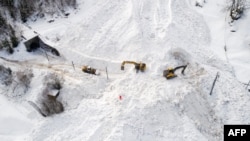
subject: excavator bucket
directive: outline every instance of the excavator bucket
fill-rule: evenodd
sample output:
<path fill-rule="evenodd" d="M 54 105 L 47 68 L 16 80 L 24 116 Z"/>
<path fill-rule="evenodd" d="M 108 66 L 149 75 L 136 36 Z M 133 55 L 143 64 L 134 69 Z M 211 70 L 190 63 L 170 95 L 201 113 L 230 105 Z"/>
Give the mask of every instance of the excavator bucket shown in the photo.
<path fill-rule="evenodd" d="M 124 70 L 124 66 L 121 66 L 121 70 Z"/>
<path fill-rule="evenodd" d="M 187 65 L 185 65 L 184 67 L 183 65 L 183 70 L 181 72 L 184 76 L 184 72 L 187 67 Z"/>

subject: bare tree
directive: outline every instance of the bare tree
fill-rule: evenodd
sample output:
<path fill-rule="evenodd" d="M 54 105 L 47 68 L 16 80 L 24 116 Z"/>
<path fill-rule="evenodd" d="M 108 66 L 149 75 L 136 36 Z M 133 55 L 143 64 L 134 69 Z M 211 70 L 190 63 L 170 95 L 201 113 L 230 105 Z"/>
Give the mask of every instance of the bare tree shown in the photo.
<path fill-rule="evenodd" d="M 0 65 L 0 79 L 1 83 L 7 86 L 10 86 L 8 85 L 12 84 L 13 79 L 12 70 L 9 68 L 7 68 L 2 65 Z"/>
<path fill-rule="evenodd" d="M 34 75 L 31 69 L 24 69 L 26 70 L 18 71 L 15 73 L 16 77 L 17 81 L 16 79 L 17 85 L 18 85 L 24 88 L 24 93 L 27 91 L 30 86 L 31 80 Z"/>
<path fill-rule="evenodd" d="M 230 16 L 234 22 L 235 19 L 236 20 L 238 20 L 242 15 L 245 9 L 246 4 L 246 0 L 231 0 L 229 1 L 230 3 L 229 9 L 230 11 Z"/>
<path fill-rule="evenodd" d="M 53 89 L 60 90 L 62 87 L 64 80 L 62 77 L 54 73 L 49 73 L 51 74 L 46 75 L 44 78 L 43 82 L 46 87 L 50 89 Z"/>

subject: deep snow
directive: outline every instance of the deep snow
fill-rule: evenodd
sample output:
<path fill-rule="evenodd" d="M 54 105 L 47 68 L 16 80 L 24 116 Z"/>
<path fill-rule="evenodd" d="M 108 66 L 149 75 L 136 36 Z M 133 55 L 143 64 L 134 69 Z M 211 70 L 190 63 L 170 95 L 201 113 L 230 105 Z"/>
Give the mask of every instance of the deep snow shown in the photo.
<path fill-rule="evenodd" d="M 202 9 L 194 6 L 194 0 L 179 1 L 169 0 L 142 0 L 104 1 L 78 0 L 79 8 L 75 11 L 68 11 L 72 14 L 67 18 L 58 18 L 53 23 L 48 23 L 49 18 L 26 23 L 33 29 L 29 29 L 23 24 L 24 36 L 28 38 L 34 36 L 34 31 L 38 32 L 42 39 L 59 50 L 63 57 L 56 57 L 49 54 L 49 62 L 41 50 L 33 53 L 26 52 L 23 43 L 16 50 L 15 56 L 2 53 L 0 55 L 11 60 L 19 60 L 19 62 L 12 62 L 0 59 L 0 63 L 9 67 L 14 70 L 21 70 L 32 67 L 34 75 L 30 88 L 27 93 L 12 91 L 13 86 L 5 87 L 1 85 L 0 110 L 0 140 L 22 140 L 33 141 L 52 140 L 110 141 L 144 141 L 187 140 L 192 141 L 223 140 L 223 124 L 250 124 L 250 101 L 249 93 L 241 82 L 247 83 L 249 79 L 249 57 L 247 57 L 249 49 L 248 29 L 246 23 L 250 19 L 247 12 L 240 21 L 235 21 L 233 26 L 228 25 L 229 18 L 225 20 L 226 11 L 221 11 L 224 7 L 223 1 L 207 0 Z M 27 101 L 37 102 L 42 89 L 42 80 L 46 74 L 54 71 L 64 77 L 64 83 L 59 98 L 65 106 L 65 112 L 45 118 L 40 115 Z M 190 63 L 184 76 L 177 71 L 178 77 L 167 81 L 162 75 L 163 69 L 185 64 Z M 132 65 L 125 65 L 125 71 L 120 71 L 120 66 L 123 60 L 143 61 L 148 65 L 145 73 L 136 73 Z M 101 76 L 89 75 L 81 72 L 81 65 L 89 65 L 101 71 Z M 212 95 L 208 95 L 217 72 L 220 74 Z M 107 66 L 110 78 L 107 80 L 105 72 Z M 225 41 L 228 50 L 226 58 L 224 48 Z M 230 28 L 235 28 L 237 32 L 230 32 Z M 76 71 L 72 66 L 72 60 L 75 65 Z M 122 101 L 118 97 L 122 95 Z"/>

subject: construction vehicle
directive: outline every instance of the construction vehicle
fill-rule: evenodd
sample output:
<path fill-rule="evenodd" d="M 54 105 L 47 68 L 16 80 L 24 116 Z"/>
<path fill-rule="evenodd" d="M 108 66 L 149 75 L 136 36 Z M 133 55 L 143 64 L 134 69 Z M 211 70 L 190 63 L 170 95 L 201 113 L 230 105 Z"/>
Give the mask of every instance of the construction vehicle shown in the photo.
<path fill-rule="evenodd" d="M 144 72 L 146 68 L 146 64 L 144 63 L 139 62 L 141 63 L 137 63 L 133 61 L 123 61 L 121 65 L 121 70 L 124 70 L 124 65 L 127 64 L 134 64 L 135 66 L 136 72 L 138 72 L 139 71 Z"/>
<path fill-rule="evenodd" d="M 83 66 L 82 69 L 83 72 L 96 75 L 100 75 L 100 74 L 96 69 L 92 68 L 89 66 Z"/>
<path fill-rule="evenodd" d="M 188 65 L 182 65 L 184 66 L 179 66 L 175 68 L 168 68 L 168 69 L 163 71 L 163 76 L 167 79 L 171 79 L 177 77 L 177 74 L 176 76 L 175 71 L 182 68 L 181 74 L 182 73 L 184 76 L 184 72 L 187 66 Z"/>

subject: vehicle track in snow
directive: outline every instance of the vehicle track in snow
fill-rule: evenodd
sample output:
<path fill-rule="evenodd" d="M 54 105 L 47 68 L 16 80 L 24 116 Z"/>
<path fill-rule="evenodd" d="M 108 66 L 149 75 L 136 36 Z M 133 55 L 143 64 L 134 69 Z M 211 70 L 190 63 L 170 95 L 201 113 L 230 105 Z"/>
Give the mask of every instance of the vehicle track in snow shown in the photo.
<path fill-rule="evenodd" d="M 33 60 L 33 61 L 26 60 L 28 61 L 11 60 L 3 57 L 0 57 L 1 60 L 8 64 L 8 66 L 14 66 L 19 65 L 20 67 L 29 68 L 42 69 L 46 70 L 50 70 L 53 72 L 59 73 L 61 75 L 67 76 L 77 80 L 83 79 L 81 78 L 85 77 L 85 74 L 85 73 L 81 71 L 82 67 L 83 66 L 79 66 L 75 65 L 74 66 L 76 70 L 74 72 L 73 69 L 74 69 L 72 65 L 73 64 L 59 63 L 50 63 L 52 64 L 39 63 Z M 123 74 L 123 72 L 117 73 L 108 72 L 109 78 L 113 79 L 116 78 L 121 77 L 119 76 Z M 106 70 L 97 68 L 98 71 L 101 72 L 101 76 L 104 77 L 106 77 Z M 86 75 L 90 75 L 88 74 L 86 74 Z"/>
<path fill-rule="evenodd" d="M 47 64 L 39 63 L 31 61 L 23 61 L 11 60 L 4 58 L 0 57 L 1 58 L 0 62 L 3 62 L 4 65 L 7 64 L 6 67 L 15 67 L 19 66 L 18 69 L 18 70 L 27 69 L 36 69 L 40 71 L 49 71 L 63 76 L 66 77 L 71 80 L 77 81 L 81 80 L 84 76 L 85 75 L 80 75 L 71 71 L 72 70 L 73 70 L 72 66 L 64 64 Z M 79 69 L 80 71 L 80 68 Z"/>

